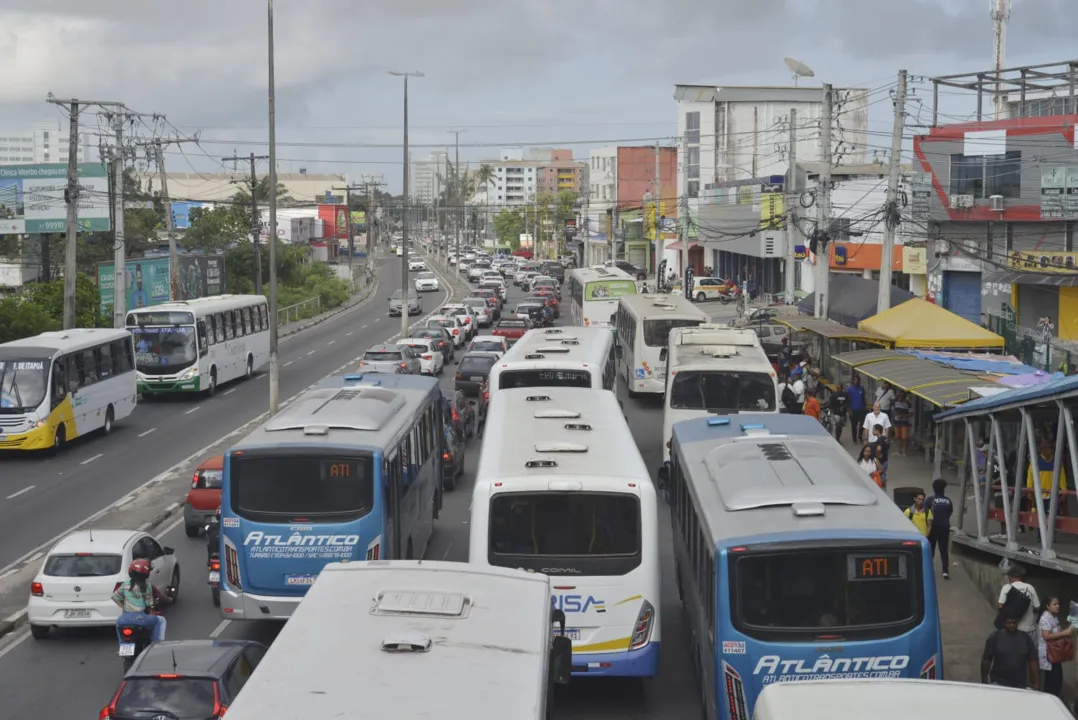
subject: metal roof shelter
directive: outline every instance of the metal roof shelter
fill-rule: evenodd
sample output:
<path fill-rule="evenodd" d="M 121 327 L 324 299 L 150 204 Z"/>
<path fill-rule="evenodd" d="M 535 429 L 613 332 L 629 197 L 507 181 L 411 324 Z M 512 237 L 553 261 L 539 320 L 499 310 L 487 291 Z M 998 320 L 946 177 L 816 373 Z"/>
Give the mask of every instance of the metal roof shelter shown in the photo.
<path fill-rule="evenodd" d="M 939 125 L 939 90 L 941 86 L 977 92 L 977 122 L 984 121 L 984 101 L 986 97 L 991 100 L 1018 92 L 1021 104 L 1025 102 L 1027 91 L 1052 94 L 1074 98 L 1078 87 L 1078 59 L 1059 62 L 1008 68 L 997 71 L 996 69 L 928 78 L 933 84 L 932 123 L 934 127 Z"/>
<path fill-rule="evenodd" d="M 889 344 L 888 340 L 874 333 L 843 325 L 833 321 L 809 317 L 791 316 L 776 316 L 772 321 L 786 326 L 795 332 L 802 331 L 812 332 L 828 339 L 843 339 L 867 341 L 882 344 Z"/>
<path fill-rule="evenodd" d="M 949 408 L 970 400 L 969 388 L 991 385 L 990 381 L 929 360 L 921 359 L 904 352 L 882 349 L 869 349 L 844 353 L 834 356 L 834 360 L 855 369 L 858 373 L 876 380 L 886 381 L 940 408 Z"/>

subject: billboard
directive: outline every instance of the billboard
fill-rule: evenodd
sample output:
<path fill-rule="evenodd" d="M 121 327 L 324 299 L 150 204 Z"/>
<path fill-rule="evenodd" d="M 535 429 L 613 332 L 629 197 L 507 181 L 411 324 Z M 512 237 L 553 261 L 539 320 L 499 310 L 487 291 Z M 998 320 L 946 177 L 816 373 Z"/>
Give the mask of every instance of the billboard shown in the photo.
<path fill-rule="evenodd" d="M 190 228 L 190 211 L 195 208 L 202 208 L 206 207 L 203 203 L 193 202 L 184 202 L 172 201 L 171 208 L 174 229 L 179 230 L 185 230 Z"/>
<path fill-rule="evenodd" d="M 318 209 L 318 216 L 323 222 L 323 239 L 333 238 L 346 239 L 351 235 L 348 209 L 346 205 L 340 204 L 319 204 Z"/>
<path fill-rule="evenodd" d="M 0 234 L 54 233 L 66 231 L 67 206 L 65 200 L 67 185 L 67 164 L 0 165 Z M 98 163 L 83 163 L 77 165 L 79 188 L 78 215 L 79 231 L 108 231 L 111 227 L 109 201 L 109 180 L 105 165 Z"/>
<path fill-rule="evenodd" d="M 171 300 L 170 283 L 170 261 L 168 257 L 131 258 L 124 264 L 127 272 L 125 309 L 134 309 L 161 304 Z M 224 257 L 220 255 L 190 255 L 180 257 L 180 280 L 184 298 L 190 299 L 207 296 L 221 295 L 224 291 Z M 113 305 L 115 295 L 113 263 L 98 263 L 98 281 L 101 313 L 105 314 Z"/>

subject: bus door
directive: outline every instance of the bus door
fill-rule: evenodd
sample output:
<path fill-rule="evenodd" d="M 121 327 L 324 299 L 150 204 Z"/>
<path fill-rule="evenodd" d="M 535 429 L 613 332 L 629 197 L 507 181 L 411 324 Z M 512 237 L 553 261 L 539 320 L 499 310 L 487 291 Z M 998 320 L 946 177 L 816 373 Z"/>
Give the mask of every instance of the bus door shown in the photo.
<path fill-rule="evenodd" d="M 402 477 L 400 459 L 396 450 L 387 455 L 383 463 L 383 501 L 384 509 L 382 554 L 381 559 L 396 559 L 400 557 L 399 538 Z"/>

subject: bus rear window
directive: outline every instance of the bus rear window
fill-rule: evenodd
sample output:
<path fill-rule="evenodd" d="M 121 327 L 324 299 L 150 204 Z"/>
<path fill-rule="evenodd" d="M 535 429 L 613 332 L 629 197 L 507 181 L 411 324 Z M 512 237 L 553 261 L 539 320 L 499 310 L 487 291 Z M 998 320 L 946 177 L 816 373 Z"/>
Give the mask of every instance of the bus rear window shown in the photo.
<path fill-rule="evenodd" d="M 499 389 L 507 389 L 531 387 L 561 387 L 592 388 L 592 373 L 587 370 L 516 370 L 502 372 L 499 376 Z"/>
<path fill-rule="evenodd" d="M 553 575 L 617 576 L 626 574 L 640 565 L 641 549 L 641 513 L 639 499 L 634 495 L 618 493 L 554 492 L 533 493 L 500 493 L 494 496 L 490 504 L 488 562 L 497 566 L 526 569 Z"/>
<path fill-rule="evenodd" d="M 813 642 L 821 635 L 838 635 L 847 640 L 893 637 L 919 625 L 924 615 L 920 547 L 859 545 L 854 547 L 841 547 L 775 552 L 752 552 L 731 556 L 731 579 L 732 619 L 738 630 L 754 638 L 770 641 Z"/>
<path fill-rule="evenodd" d="M 339 522 L 357 519 L 369 513 L 373 505 L 372 463 L 370 457 L 268 456 L 233 456 L 229 460 L 228 480 L 232 511 L 249 520 L 269 522 L 287 522 L 301 517 L 311 522 Z"/>
<path fill-rule="evenodd" d="M 696 327 L 703 323 L 703 320 L 680 319 L 659 319 L 655 320 L 644 320 L 643 325 L 643 335 L 645 344 L 649 347 L 667 347 L 669 334 L 672 329 L 687 327 Z"/>
<path fill-rule="evenodd" d="M 770 412 L 776 410 L 776 392 L 773 380 L 769 374 L 756 372 L 681 371 L 674 376 L 670 394 L 670 408 L 678 410 L 697 410 L 720 414 L 731 412 Z"/>

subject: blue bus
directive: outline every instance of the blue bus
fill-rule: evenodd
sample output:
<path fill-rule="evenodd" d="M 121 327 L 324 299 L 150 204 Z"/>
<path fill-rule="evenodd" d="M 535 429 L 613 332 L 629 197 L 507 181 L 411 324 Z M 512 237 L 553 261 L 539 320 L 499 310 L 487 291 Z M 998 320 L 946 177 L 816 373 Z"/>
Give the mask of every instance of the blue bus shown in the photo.
<path fill-rule="evenodd" d="M 686 607 L 692 639 L 692 653 L 708 719 L 750 720 L 758 693 L 768 684 L 801 680 L 880 678 L 942 679 L 942 646 L 932 559 L 926 539 L 816 419 L 802 415 L 742 413 L 681 421 L 673 425 L 670 476 L 668 488 L 679 595 Z"/>
<path fill-rule="evenodd" d="M 222 616 L 231 619 L 288 619 L 325 564 L 344 560 L 421 559 L 429 542 L 442 500 L 440 477 L 445 404 L 436 379 L 410 375 L 356 374 L 333 377 L 308 391 L 225 453 L 220 536 L 223 572 L 220 583 Z"/>

